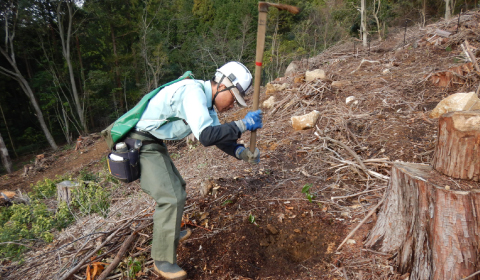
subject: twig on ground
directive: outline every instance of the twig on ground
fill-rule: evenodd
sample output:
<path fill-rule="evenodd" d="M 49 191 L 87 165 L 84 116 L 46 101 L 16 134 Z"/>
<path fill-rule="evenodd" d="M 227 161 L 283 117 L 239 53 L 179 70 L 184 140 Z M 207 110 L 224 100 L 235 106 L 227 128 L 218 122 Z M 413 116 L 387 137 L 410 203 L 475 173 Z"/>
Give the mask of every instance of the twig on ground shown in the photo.
<path fill-rule="evenodd" d="M 375 211 L 384 201 L 386 197 L 386 193 L 387 193 L 386 191 L 383 197 L 379 203 L 372 209 L 369 212 L 361 222 L 351 231 L 343 241 L 337 248 L 337 251 L 341 250 L 340 249 L 345 243 L 366 221 Z"/>
<path fill-rule="evenodd" d="M 108 275 L 111 272 L 115 269 L 121 260 L 127 249 L 134 239 L 138 231 L 148 225 L 147 221 L 145 221 L 139 225 L 137 229 L 133 231 L 129 237 L 125 240 L 117 254 L 111 264 L 106 267 L 106 268 L 101 274 L 97 280 L 104 280 Z"/>
<path fill-rule="evenodd" d="M 357 196 L 362 194 L 376 191 L 381 190 L 386 188 L 387 187 L 382 187 L 377 189 L 371 190 L 363 191 L 355 194 L 343 196 L 337 196 L 331 197 L 331 200 L 338 199 L 348 198 Z"/>
<path fill-rule="evenodd" d="M 30 248 L 34 249 L 33 248 L 35 247 L 32 246 L 17 242 L 1 242 L 0 245 L 7 244 L 13 244 L 23 246 Z"/>
<path fill-rule="evenodd" d="M 461 280 L 464 280 L 472 278 L 477 275 L 480 274 L 480 271 L 478 271 L 464 278 L 461 278 Z"/>
<path fill-rule="evenodd" d="M 329 137 L 321 137 L 318 133 L 319 129 L 320 130 L 317 125 L 316 127 L 318 131 L 314 134 L 321 140 L 327 140 L 332 142 L 341 146 L 351 154 L 355 159 L 366 174 L 368 174 L 368 170 L 358 155 L 346 145 L 343 143 L 339 141 L 333 139 Z"/>

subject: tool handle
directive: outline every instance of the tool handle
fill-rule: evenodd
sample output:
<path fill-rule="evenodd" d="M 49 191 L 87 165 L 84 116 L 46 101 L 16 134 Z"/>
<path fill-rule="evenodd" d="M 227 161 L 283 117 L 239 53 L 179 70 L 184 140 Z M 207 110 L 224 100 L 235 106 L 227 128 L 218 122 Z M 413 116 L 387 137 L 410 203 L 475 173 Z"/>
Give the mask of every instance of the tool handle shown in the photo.
<path fill-rule="evenodd" d="M 289 5 L 283 4 L 272 3 L 266 2 L 259 2 L 259 8 L 258 6 L 259 12 L 267 12 L 267 11 L 270 6 L 275 7 L 279 10 L 285 10 L 293 14 L 298 14 L 300 11 L 301 10 L 297 7 Z"/>

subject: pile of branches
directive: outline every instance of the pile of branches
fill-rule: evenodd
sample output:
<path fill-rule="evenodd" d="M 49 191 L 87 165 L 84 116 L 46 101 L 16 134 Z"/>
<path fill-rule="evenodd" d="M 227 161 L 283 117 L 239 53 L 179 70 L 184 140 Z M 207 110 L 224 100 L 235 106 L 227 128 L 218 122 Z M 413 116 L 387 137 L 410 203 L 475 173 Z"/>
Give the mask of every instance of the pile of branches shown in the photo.
<path fill-rule="evenodd" d="M 31 257 L 27 258 L 23 264 L 13 264 L 3 269 L 2 274 L 8 279 L 17 279 L 21 276 L 30 279 L 58 279 L 62 280 L 75 278 L 80 279 L 108 279 L 123 277 L 124 272 L 113 276 L 109 276 L 125 258 L 127 255 L 132 258 L 149 253 L 151 248 L 150 244 L 153 221 L 153 207 L 151 206 L 133 216 L 116 221 L 107 221 L 97 224 L 92 233 L 86 234 L 55 249 L 43 253 L 33 252 Z M 107 223 L 115 223 L 106 231 L 97 231 L 102 227 L 108 227 Z M 114 258 L 108 263 L 103 262 L 110 257 Z M 73 236 L 68 234 L 72 240 Z"/>

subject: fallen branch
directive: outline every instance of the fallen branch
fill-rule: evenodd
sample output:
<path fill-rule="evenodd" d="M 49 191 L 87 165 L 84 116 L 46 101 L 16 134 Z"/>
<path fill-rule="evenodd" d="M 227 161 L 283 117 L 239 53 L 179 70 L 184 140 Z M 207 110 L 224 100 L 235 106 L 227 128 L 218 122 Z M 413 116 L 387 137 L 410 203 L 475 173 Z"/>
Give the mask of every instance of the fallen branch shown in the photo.
<path fill-rule="evenodd" d="M 351 74 L 355 73 L 357 71 L 361 68 L 364 63 L 369 63 L 371 64 L 376 63 L 380 63 L 380 61 L 374 61 L 363 59 L 362 60 L 359 66 L 354 70 L 349 74 Z"/>
<path fill-rule="evenodd" d="M 384 201 L 386 197 L 386 191 L 383 197 L 379 203 L 372 209 L 369 212 L 361 222 L 351 231 L 339 246 L 338 245 L 337 251 L 341 250 L 340 249 L 345 243 L 366 221 L 376 210 Z"/>
<path fill-rule="evenodd" d="M 480 72 L 480 68 L 477 62 L 475 55 L 471 52 L 470 48 L 471 48 L 467 40 L 465 40 L 466 49 L 468 54 L 468 55 L 474 64 L 475 68 L 477 72 Z"/>
<path fill-rule="evenodd" d="M 32 248 L 32 249 L 35 247 L 27 245 L 22 243 L 14 242 L 1 242 L 0 245 L 7 244 L 11 244 L 23 246 L 30 248 Z"/>
<path fill-rule="evenodd" d="M 133 231 L 129 237 L 125 240 L 117 254 L 111 264 L 106 267 L 106 268 L 101 274 L 97 280 L 104 280 L 118 265 L 126 251 L 134 239 L 139 230 L 144 228 L 150 224 L 152 224 L 145 221 L 140 225 L 139 225 L 137 229 Z"/>
<path fill-rule="evenodd" d="M 464 280 L 469 279 L 479 274 L 480 274 L 480 271 L 478 271 L 464 278 L 461 278 L 461 280 Z"/>
<path fill-rule="evenodd" d="M 381 190 L 386 188 L 387 187 L 382 187 L 377 189 L 364 191 L 351 195 L 343 196 L 331 197 L 331 200 L 338 199 L 354 197 L 359 195 L 367 193 L 376 191 Z"/>
<path fill-rule="evenodd" d="M 274 115 L 284 104 L 291 100 L 291 96 L 290 95 L 288 96 L 278 103 L 278 105 L 276 105 L 274 109 L 272 109 L 271 113 L 270 111 L 270 115 Z"/>
<path fill-rule="evenodd" d="M 359 164 L 360 166 L 366 174 L 368 174 L 368 170 L 358 155 L 345 144 L 339 141 L 333 139 L 329 137 L 321 137 L 317 132 L 321 130 L 316 125 L 317 131 L 315 134 L 320 140 L 327 140 L 332 142 L 341 146 L 351 154 Z"/>
<path fill-rule="evenodd" d="M 89 260 L 91 256 L 92 256 L 106 244 L 114 237 L 115 237 L 118 232 L 125 228 L 122 226 L 117 229 L 102 243 L 89 253 L 81 260 L 79 262 L 76 266 L 65 273 L 59 280 L 65 280 L 68 278 L 84 265 L 84 263 Z"/>
<path fill-rule="evenodd" d="M 134 217 L 124 224 L 116 229 L 112 234 L 108 236 L 106 240 L 89 253 L 81 260 L 78 262 L 76 266 L 69 271 L 64 274 L 59 280 L 65 280 L 68 278 L 84 265 L 83 264 L 89 260 L 91 256 L 92 256 L 108 243 L 113 239 L 111 238 L 117 237 L 119 232 L 124 229 L 131 225 L 131 222 L 137 217 Z M 138 227 L 135 231 L 138 231 L 144 228 L 149 225 L 149 224 Z"/>

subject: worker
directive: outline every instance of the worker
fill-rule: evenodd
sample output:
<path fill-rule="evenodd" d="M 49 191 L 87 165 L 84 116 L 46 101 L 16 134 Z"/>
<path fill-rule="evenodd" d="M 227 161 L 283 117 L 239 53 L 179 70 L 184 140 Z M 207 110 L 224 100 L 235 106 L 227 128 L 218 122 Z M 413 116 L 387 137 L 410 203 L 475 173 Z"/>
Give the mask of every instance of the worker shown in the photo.
<path fill-rule="evenodd" d="M 257 147 L 253 153 L 243 145 L 236 142 L 246 130 L 253 131 L 262 127 L 262 110 L 247 113 L 243 119 L 221 125 L 213 106 L 221 113 L 233 108 L 235 102 L 242 107 L 247 107 L 244 96 L 251 87 L 252 76 L 249 70 L 240 62 L 232 61 L 219 68 L 216 72 L 212 80 L 207 81 L 187 79 L 175 83 L 164 88 L 154 97 L 150 101 L 139 121 L 128 137 L 141 140 L 143 144 L 140 151 L 141 188 L 157 202 L 153 219 L 154 223 L 151 256 L 154 261 L 154 269 L 162 276 L 167 279 L 186 279 L 187 273 L 176 264 L 176 252 L 178 244 L 189 237 L 192 232 L 188 229 L 180 232 L 182 218 L 186 197 L 185 182 L 169 156 L 164 140 L 180 140 L 192 133 L 205 146 L 215 145 L 227 154 L 252 164 L 258 163 L 260 159 L 260 152 Z"/>

